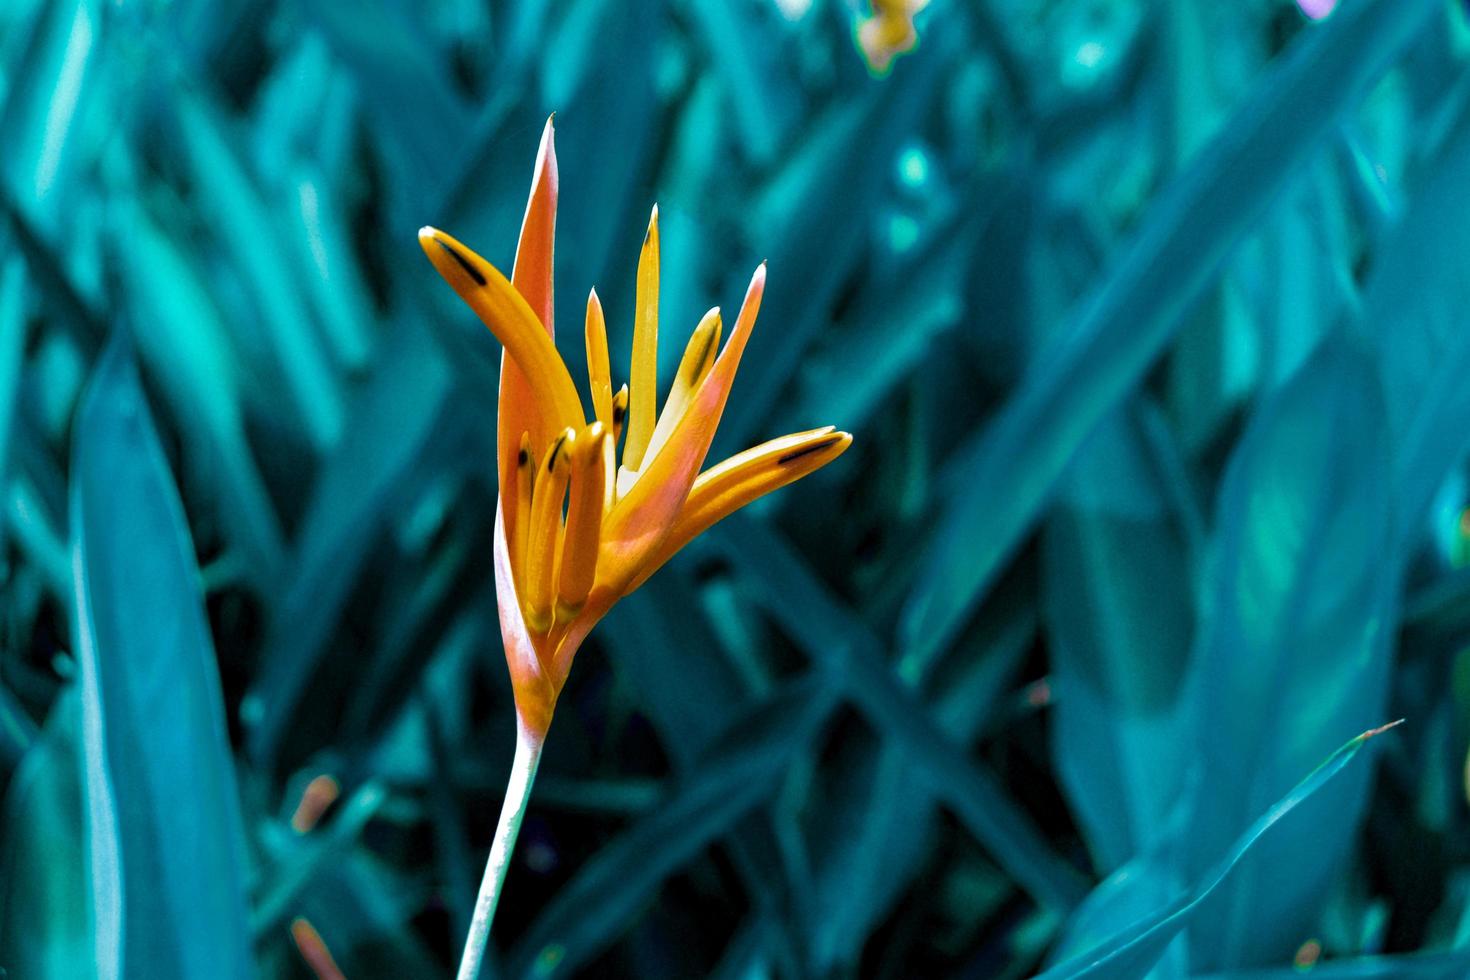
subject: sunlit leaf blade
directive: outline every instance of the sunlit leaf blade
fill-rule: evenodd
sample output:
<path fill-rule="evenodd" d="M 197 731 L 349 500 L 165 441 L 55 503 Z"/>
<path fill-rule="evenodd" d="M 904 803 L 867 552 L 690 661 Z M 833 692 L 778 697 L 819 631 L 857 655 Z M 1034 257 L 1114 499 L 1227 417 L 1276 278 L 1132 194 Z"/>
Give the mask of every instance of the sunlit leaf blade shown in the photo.
<path fill-rule="evenodd" d="M 1151 208 L 1130 249 L 1078 309 L 1067 335 L 1054 349 L 1043 353 L 1000 413 L 958 459 L 964 493 L 952 499 L 934 527 L 922 573 L 912 590 L 901 631 L 908 660 L 926 662 L 951 641 L 978 599 L 1039 514 L 1073 452 L 1151 364 L 1231 250 L 1298 170 L 1307 164 L 1343 111 L 1351 107 L 1440 7 L 1437 0 L 1345 4 L 1258 83 L 1255 91 Z"/>
<path fill-rule="evenodd" d="M 8 148 L 2 169 L 9 189 L 24 211 L 49 229 L 58 227 L 56 206 L 75 192 L 74 176 L 78 168 L 79 121 L 89 101 L 98 99 L 105 87 L 96 83 L 101 23 L 99 4 L 91 0 L 41 4 L 20 60 L 8 74 L 9 88 L 0 117 L 0 138 Z"/>
<path fill-rule="evenodd" d="M 1214 893 L 1257 842 L 1268 837 L 1275 826 L 1347 767 L 1371 737 L 1384 729 L 1375 729 L 1350 740 L 1267 810 L 1235 841 L 1223 858 L 1183 895 L 1082 955 L 1042 973 L 1039 980 L 1070 980 L 1084 978 L 1131 979 L 1145 975 L 1208 897 Z M 1302 818 L 1298 815 L 1285 827 L 1291 827 Z"/>
<path fill-rule="evenodd" d="M 98 975 L 117 978 L 144 972 L 153 977 L 250 976 L 251 954 L 246 922 L 242 824 L 219 689 L 219 681 L 189 531 L 126 344 L 111 345 L 78 417 L 71 499 L 81 690 L 90 900 Z"/>
<path fill-rule="evenodd" d="M 1195 794 L 1184 866 L 1200 873 L 1254 815 L 1289 788 L 1298 773 L 1332 746 L 1336 733 L 1364 726 L 1385 714 L 1390 639 L 1384 626 L 1393 617 L 1401 569 L 1394 559 L 1388 445 L 1382 399 L 1369 361 L 1359 348 L 1331 342 L 1261 407 L 1237 446 L 1221 486 L 1207 602 L 1186 696 L 1196 700 L 1197 730 L 1191 743 L 1205 769 Z M 1212 967 L 1255 965 L 1291 953 L 1313 920 L 1324 889 L 1340 866 L 1368 792 L 1368 769 L 1362 768 L 1337 781 L 1307 806 L 1308 820 L 1267 840 L 1243 866 L 1191 939 L 1191 964 Z"/>

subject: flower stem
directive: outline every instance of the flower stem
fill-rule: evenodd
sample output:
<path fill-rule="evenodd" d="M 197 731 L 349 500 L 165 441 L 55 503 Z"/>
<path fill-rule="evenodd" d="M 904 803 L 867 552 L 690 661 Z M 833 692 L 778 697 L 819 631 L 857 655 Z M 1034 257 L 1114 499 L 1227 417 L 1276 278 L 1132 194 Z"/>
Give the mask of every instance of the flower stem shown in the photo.
<path fill-rule="evenodd" d="M 486 865 L 457 977 L 461 980 L 475 980 L 479 975 L 490 933 L 491 925 L 515 844 L 526 810 L 544 742 L 544 733 L 534 731 L 518 720 L 517 740 L 512 770 L 508 782 L 496 833 Z"/>

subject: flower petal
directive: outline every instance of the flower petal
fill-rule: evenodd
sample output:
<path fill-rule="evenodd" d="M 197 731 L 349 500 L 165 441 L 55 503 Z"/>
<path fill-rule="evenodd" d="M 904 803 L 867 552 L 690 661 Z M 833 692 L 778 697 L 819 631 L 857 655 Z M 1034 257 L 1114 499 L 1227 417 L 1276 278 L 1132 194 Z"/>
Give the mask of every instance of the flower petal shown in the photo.
<path fill-rule="evenodd" d="M 568 428 L 552 443 L 546 461 L 537 474 L 531 509 L 530 524 L 526 547 L 526 563 L 521 584 L 526 625 L 532 634 L 546 634 L 552 626 L 558 561 L 562 550 L 563 530 L 562 512 L 571 468 L 571 455 L 574 451 L 575 432 Z"/>
<path fill-rule="evenodd" d="M 629 377 L 630 399 L 627 439 L 623 454 L 623 465 L 633 471 L 641 468 L 655 421 L 657 386 L 657 342 L 659 286 L 659 254 L 658 212 L 655 204 L 641 251 L 637 275 L 633 350 Z"/>
<path fill-rule="evenodd" d="M 638 480 L 614 506 L 604 523 L 604 553 L 599 562 L 599 580 L 618 590 L 637 576 L 641 562 L 657 548 L 683 505 L 713 439 L 741 357 L 756 319 L 765 282 L 764 262 L 754 273 L 731 336 L 658 455 L 648 462 Z"/>
<path fill-rule="evenodd" d="M 502 511 L 498 505 L 493 539 L 494 571 L 501 634 L 518 716 L 533 730 L 544 734 L 548 729 L 560 686 L 555 685 L 525 624 L 510 563 Z"/>
<path fill-rule="evenodd" d="M 549 335 L 554 338 L 553 307 L 553 262 L 555 218 L 558 193 L 558 175 L 554 144 L 553 119 L 548 117 L 540 142 L 531 188 L 519 238 L 511 280 Z M 524 373 L 514 360 L 502 353 L 497 430 L 498 472 L 503 488 L 512 472 L 512 457 L 518 452 L 521 433 L 530 431 L 537 452 L 544 452 L 555 428 L 541 423 L 532 388 Z"/>
<path fill-rule="evenodd" d="M 446 233 L 426 226 L 419 231 L 419 243 L 439 272 L 498 338 L 528 383 L 529 399 L 522 403 L 502 392 L 500 427 L 507 433 L 506 409 L 527 411 L 532 424 L 514 430 L 514 442 L 508 437 L 500 443 L 507 451 L 500 460 L 502 482 L 510 477 L 521 431 L 531 431 L 533 448 L 539 456 L 546 449 L 552 435 L 567 427 L 580 428 L 584 422 L 580 400 L 566 367 L 552 341 L 521 293 L 491 264 Z"/>
<path fill-rule="evenodd" d="M 517 576 L 524 576 L 527 541 L 530 530 L 531 506 L 533 497 L 536 460 L 531 450 L 529 433 L 523 433 L 516 461 L 516 469 L 512 479 L 502 483 L 500 491 L 500 503 L 505 515 L 505 531 L 509 547 L 509 556 L 512 569 Z"/>
<path fill-rule="evenodd" d="M 852 435 L 827 427 L 780 437 L 726 459 L 699 476 L 692 488 L 669 533 L 644 562 L 638 574 L 625 591 L 630 592 L 635 589 L 692 539 L 738 509 L 766 494 L 798 480 L 840 456 L 852 443 Z"/>
<path fill-rule="evenodd" d="M 612 394 L 609 356 L 604 313 L 597 293 L 594 289 L 589 292 L 586 311 L 585 342 L 591 396 L 595 418 L 611 432 L 612 424 Z"/>
<path fill-rule="evenodd" d="M 612 442 L 615 447 L 622 434 L 626 421 L 629 396 L 629 387 L 625 383 L 613 397 L 612 402 Z"/>
<path fill-rule="evenodd" d="M 715 307 L 708 311 L 694 330 L 682 358 L 671 389 L 657 422 L 646 453 L 647 459 L 656 456 L 687 407 L 693 393 L 711 369 L 718 352 L 722 326 L 719 309 Z"/>
<path fill-rule="evenodd" d="M 564 541 L 558 575 L 556 610 L 557 623 L 569 622 L 582 607 L 594 583 L 607 485 L 606 458 L 610 435 L 599 421 L 593 423 L 578 437 L 574 446 Z"/>

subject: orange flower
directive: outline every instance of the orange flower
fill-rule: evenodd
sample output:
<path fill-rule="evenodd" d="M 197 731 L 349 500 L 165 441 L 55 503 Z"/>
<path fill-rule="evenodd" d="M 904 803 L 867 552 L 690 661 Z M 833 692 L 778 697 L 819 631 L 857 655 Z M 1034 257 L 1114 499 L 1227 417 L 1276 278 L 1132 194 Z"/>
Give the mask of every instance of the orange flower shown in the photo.
<path fill-rule="evenodd" d="M 659 245 L 656 207 L 644 240 L 637 276 L 634 340 L 629 384 L 613 394 L 603 313 L 594 289 L 587 300 L 585 327 L 593 416 L 590 422 L 553 339 L 552 261 L 557 179 L 551 120 L 547 120 L 511 279 L 453 237 L 432 227 L 421 228 L 418 239 L 433 265 L 503 344 L 497 440 L 499 492 L 494 538 L 494 566 L 502 632 L 518 713 L 527 727 L 544 736 L 577 648 L 597 621 L 695 536 L 746 503 L 818 469 L 845 451 L 852 436 L 829 427 L 784 436 L 738 454 L 700 473 L 755 320 L 765 284 L 765 264 L 757 268 L 727 343 L 719 349 L 722 323 L 718 308 L 708 311 L 693 332 L 661 413 L 656 413 Z"/>

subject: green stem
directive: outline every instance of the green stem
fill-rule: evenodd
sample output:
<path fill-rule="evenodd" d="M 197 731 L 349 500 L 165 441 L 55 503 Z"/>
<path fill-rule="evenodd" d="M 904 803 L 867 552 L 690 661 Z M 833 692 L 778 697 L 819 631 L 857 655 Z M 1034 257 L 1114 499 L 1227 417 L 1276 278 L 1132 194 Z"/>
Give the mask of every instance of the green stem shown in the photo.
<path fill-rule="evenodd" d="M 516 750 L 496 833 L 486 865 L 457 977 L 461 980 L 475 980 L 479 975 L 490 933 L 491 925 L 515 844 L 526 810 L 544 742 L 544 733 L 533 731 L 523 723 L 518 723 Z"/>

